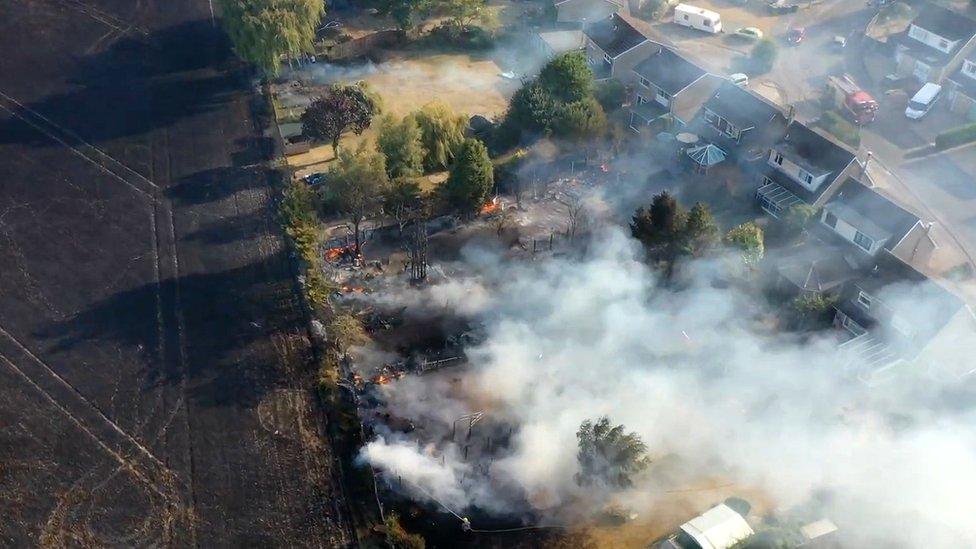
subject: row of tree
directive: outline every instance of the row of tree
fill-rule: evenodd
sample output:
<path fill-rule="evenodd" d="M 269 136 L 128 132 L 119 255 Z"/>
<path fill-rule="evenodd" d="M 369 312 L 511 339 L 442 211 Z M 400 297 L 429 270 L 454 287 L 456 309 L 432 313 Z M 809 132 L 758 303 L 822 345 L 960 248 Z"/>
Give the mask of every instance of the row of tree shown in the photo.
<path fill-rule="evenodd" d="M 219 0 L 222 24 L 231 39 L 235 52 L 244 60 L 253 64 L 267 74 L 277 75 L 280 69 L 282 57 L 290 61 L 312 51 L 318 27 L 325 12 L 324 0 Z"/>
<path fill-rule="evenodd" d="M 718 227 L 708 206 L 699 201 L 688 212 L 666 190 L 653 197 L 651 204 L 647 207 L 640 207 L 635 213 L 630 224 L 631 234 L 643 244 L 650 258 L 664 265 L 666 273 L 670 276 L 677 261 L 683 256 L 701 256 L 713 249 L 720 240 Z M 727 245 L 740 251 L 743 263 L 748 267 L 754 267 L 764 256 L 764 234 L 762 228 L 750 222 L 731 228 L 721 240 Z"/>

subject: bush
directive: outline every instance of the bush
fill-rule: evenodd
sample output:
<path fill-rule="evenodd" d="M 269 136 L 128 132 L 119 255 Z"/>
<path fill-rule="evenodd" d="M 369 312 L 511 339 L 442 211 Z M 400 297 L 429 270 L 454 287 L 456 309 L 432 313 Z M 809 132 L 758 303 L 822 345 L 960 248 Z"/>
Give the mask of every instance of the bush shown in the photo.
<path fill-rule="evenodd" d="M 661 17 L 669 6 L 666 0 L 645 0 L 643 4 L 639 9 L 638 16 L 644 19 L 653 21 Z"/>
<path fill-rule="evenodd" d="M 753 71 L 760 74 L 769 72 L 773 67 L 778 54 L 778 49 L 776 44 L 772 39 L 764 38 L 757 43 L 753 48 L 750 54 L 750 60 Z"/>
<path fill-rule="evenodd" d="M 606 113 L 610 113 L 615 111 L 620 108 L 626 97 L 626 90 L 624 84 L 617 80 L 609 80 L 597 85 L 594 95 L 601 106 Z"/>
<path fill-rule="evenodd" d="M 426 39 L 429 46 L 437 48 L 444 48 L 459 49 L 467 51 L 480 51 L 494 48 L 495 42 L 492 33 L 480 27 L 474 26 L 468 27 L 459 33 L 456 28 L 447 21 L 431 30 Z"/>
<path fill-rule="evenodd" d="M 834 111 L 828 111 L 823 113 L 820 122 L 820 126 L 828 132 L 844 143 L 856 149 L 860 143 L 860 138 L 859 129 Z"/>
<path fill-rule="evenodd" d="M 937 135 L 935 142 L 936 148 L 940 150 L 971 142 L 976 140 L 976 123 L 966 124 L 943 132 Z"/>

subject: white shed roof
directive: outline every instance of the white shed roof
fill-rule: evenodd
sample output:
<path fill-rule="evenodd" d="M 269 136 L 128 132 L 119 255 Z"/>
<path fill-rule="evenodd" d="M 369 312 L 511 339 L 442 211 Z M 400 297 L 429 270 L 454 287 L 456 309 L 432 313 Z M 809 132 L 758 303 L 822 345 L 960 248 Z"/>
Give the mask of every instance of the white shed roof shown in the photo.
<path fill-rule="evenodd" d="M 719 504 L 704 513 L 681 526 L 681 530 L 688 534 L 699 544 L 702 549 L 727 549 L 736 543 L 754 534 L 752 529 L 740 514 L 724 504 Z"/>

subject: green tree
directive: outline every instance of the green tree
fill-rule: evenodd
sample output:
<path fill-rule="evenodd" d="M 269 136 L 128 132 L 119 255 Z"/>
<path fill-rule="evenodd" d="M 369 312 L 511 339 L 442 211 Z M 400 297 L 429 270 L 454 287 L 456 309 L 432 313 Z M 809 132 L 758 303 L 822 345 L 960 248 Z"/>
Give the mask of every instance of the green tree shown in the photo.
<path fill-rule="evenodd" d="M 538 82 L 529 82 L 522 86 L 512 97 L 503 125 L 508 125 L 519 132 L 524 131 L 537 134 L 549 135 L 558 116 L 559 106 L 552 96 Z"/>
<path fill-rule="evenodd" d="M 605 134 L 607 126 L 607 118 L 600 104 L 593 97 L 588 97 L 581 100 L 566 104 L 560 109 L 557 119 L 554 121 L 555 133 L 560 136 L 578 142 L 590 141 Z"/>
<path fill-rule="evenodd" d="M 791 206 L 787 211 L 783 219 L 789 233 L 793 235 L 799 235 L 808 225 L 811 219 L 815 216 L 817 211 L 815 207 L 802 203 Z"/>
<path fill-rule="evenodd" d="M 538 78 L 538 82 L 548 93 L 561 102 L 571 102 L 580 101 L 592 95 L 594 87 L 594 79 L 592 70 L 587 62 L 584 54 L 580 52 L 571 52 L 560 55 L 548 62 L 542 69 Z"/>
<path fill-rule="evenodd" d="M 484 144 L 476 139 L 465 139 L 461 146 L 444 188 L 445 195 L 452 206 L 463 212 L 472 213 L 477 210 L 485 203 L 494 183 L 493 172 L 493 165 Z"/>
<path fill-rule="evenodd" d="M 283 56 L 291 59 L 312 51 L 317 28 L 324 13 L 324 0 L 219 0 L 222 24 L 231 39 L 235 51 L 242 59 L 255 65 L 268 74 L 277 75 L 280 69 L 280 61 Z"/>
<path fill-rule="evenodd" d="M 464 135 L 467 124 L 465 117 L 452 112 L 444 103 L 434 102 L 424 106 L 414 115 L 421 132 L 422 146 L 426 153 L 423 166 L 429 171 L 433 171 L 445 169 L 451 164 L 458 148 L 464 140 Z"/>
<path fill-rule="evenodd" d="M 383 192 L 388 183 L 383 157 L 379 154 L 362 147 L 354 154 L 348 151 L 342 151 L 328 173 L 328 183 L 334 193 L 339 212 L 349 218 L 355 233 L 355 251 L 361 253 L 361 242 L 360 227 L 363 222 L 379 213 L 383 199 Z"/>
<path fill-rule="evenodd" d="M 388 544 L 395 549 L 425 549 L 425 541 L 423 537 L 418 534 L 411 533 L 404 529 L 400 522 L 398 515 L 394 511 L 387 514 L 384 525 L 386 530 L 386 536 Z"/>
<path fill-rule="evenodd" d="M 668 6 L 667 0 L 645 0 L 639 11 L 639 16 L 645 19 L 653 21 L 661 17 Z"/>
<path fill-rule="evenodd" d="M 650 462 L 646 446 L 636 433 L 626 433 L 623 425 L 611 426 L 609 417 L 601 417 L 595 422 L 587 420 L 582 423 L 577 433 L 578 445 L 577 459 L 581 470 L 574 476 L 580 486 L 603 485 L 615 488 L 627 488 L 633 485 L 631 477 L 647 468 Z"/>
<path fill-rule="evenodd" d="M 610 113 L 619 109 L 622 105 L 626 98 L 626 89 L 623 83 L 615 79 L 611 79 L 597 84 L 594 91 L 594 96 L 606 113 Z"/>
<path fill-rule="evenodd" d="M 359 136 L 370 126 L 374 115 L 379 112 L 379 105 L 377 100 L 364 85 L 336 85 L 331 86 L 322 96 L 315 99 L 301 116 L 303 134 L 310 139 L 314 140 L 330 142 L 337 157 L 340 137 L 349 130 Z"/>
<path fill-rule="evenodd" d="M 433 9 L 447 16 L 449 23 L 455 34 L 460 34 L 467 30 L 475 21 L 490 17 L 486 4 L 486 0 L 433 0 Z"/>
<path fill-rule="evenodd" d="M 696 202 L 690 211 L 686 219 L 685 230 L 688 249 L 692 254 L 699 255 L 714 245 L 718 240 L 718 229 L 711 212 L 707 205 L 701 202 Z"/>
<path fill-rule="evenodd" d="M 380 15 L 388 15 L 395 21 L 399 29 L 404 31 L 413 28 L 416 16 L 429 8 L 430 0 L 378 0 L 373 3 Z"/>
<path fill-rule="evenodd" d="M 407 178 L 399 178 L 391 181 L 384 191 L 383 202 L 383 209 L 386 214 L 394 218 L 398 225 L 398 233 L 402 236 L 404 227 L 411 221 L 415 219 L 421 214 L 422 205 L 421 189 L 419 184 L 415 179 Z"/>
<path fill-rule="evenodd" d="M 758 73 L 765 73 L 771 71 L 778 55 L 778 48 L 775 42 L 769 38 L 764 38 L 757 43 L 750 52 L 750 59 L 753 69 Z"/>
<path fill-rule="evenodd" d="M 795 326 L 802 329 L 806 329 L 822 327 L 829 325 L 833 317 L 835 298 L 818 294 L 806 294 L 798 296 L 792 300 L 790 305 L 793 315 L 793 322 Z"/>
<path fill-rule="evenodd" d="M 684 235 L 687 215 L 681 206 L 667 191 L 663 191 L 654 197 L 649 208 L 640 207 L 635 213 L 630 226 L 632 235 L 643 243 L 645 247 L 651 250 L 667 246 L 672 251 L 681 246 Z"/>
<path fill-rule="evenodd" d="M 423 164 L 425 153 L 422 140 L 423 135 L 414 116 L 406 116 L 398 122 L 389 115 L 382 120 L 377 141 L 377 146 L 384 157 L 388 176 L 392 179 L 417 176 L 423 173 Z"/>
<path fill-rule="evenodd" d="M 764 234 L 762 228 L 752 222 L 747 222 L 731 229 L 725 236 L 724 240 L 726 244 L 740 251 L 742 260 L 744 264 L 751 267 L 756 265 L 761 261 L 764 256 Z"/>
<path fill-rule="evenodd" d="M 293 241 L 300 256 L 307 262 L 311 263 L 316 259 L 320 235 L 317 211 L 318 201 L 314 191 L 302 180 L 294 180 L 284 189 L 282 199 L 279 205 L 279 211 L 285 231 Z"/>

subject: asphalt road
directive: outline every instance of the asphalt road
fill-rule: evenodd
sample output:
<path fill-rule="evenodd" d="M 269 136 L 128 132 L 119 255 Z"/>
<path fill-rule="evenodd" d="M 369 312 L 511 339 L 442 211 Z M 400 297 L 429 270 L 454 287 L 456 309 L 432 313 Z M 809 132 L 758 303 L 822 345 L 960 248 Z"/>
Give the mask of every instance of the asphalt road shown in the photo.
<path fill-rule="evenodd" d="M 322 441 L 321 416 L 306 387 L 304 324 L 282 238 L 273 220 L 266 145 L 255 119 L 261 104 L 212 22 L 207 0 L 9 0 L 0 6 L 0 277 L 0 546 L 342 546 L 351 539 L 329 446 Z"/>

